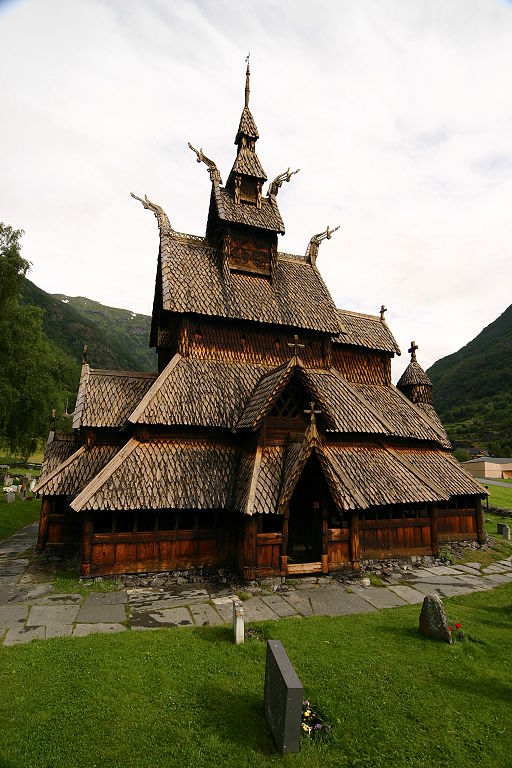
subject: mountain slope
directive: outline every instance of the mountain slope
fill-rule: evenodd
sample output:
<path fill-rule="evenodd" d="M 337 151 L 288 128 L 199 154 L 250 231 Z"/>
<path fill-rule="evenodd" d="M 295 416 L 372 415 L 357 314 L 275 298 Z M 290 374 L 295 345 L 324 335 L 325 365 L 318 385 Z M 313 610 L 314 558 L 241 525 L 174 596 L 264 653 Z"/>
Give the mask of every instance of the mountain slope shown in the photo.
<path fill-rule="evenodd" d="M 458 445 L 493 445 L 493 452 L 502 452 L 505 447 L 512 447 L 512 304 L 492 323 L 481 331 L 478 336 L 457 352 L 436 362 L 427 372 L 434 386 L 434 404 L 453 442 Z"/>
<path fill-rule="evenodd" d="M 43 311 L 43 329 L 47 337 L 53 344 L 72 358 L 77 364 L 81 363 L 83 345 L 88 344 L 88 359 L 92 367 L 125 370 L 156 370 L 156 353 L 148 347 L 149 340 L 150 318 L 144 315 L 136 315 L 128 310 L 112 308 L 82 297 L 75 298 L 48 294 L 26 279 L 23 294 L 24 303 L 40 307 Z"/>

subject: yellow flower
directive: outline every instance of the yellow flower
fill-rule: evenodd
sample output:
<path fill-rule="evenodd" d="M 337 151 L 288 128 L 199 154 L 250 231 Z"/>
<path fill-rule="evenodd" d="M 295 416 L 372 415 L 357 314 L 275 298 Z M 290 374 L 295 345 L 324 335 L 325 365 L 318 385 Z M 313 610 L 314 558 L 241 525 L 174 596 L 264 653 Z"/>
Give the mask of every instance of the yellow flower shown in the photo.
<path fill-rule="evenodd" d="M 309 717 L 311 714 L 311 710 L 309 709 L 305 711 L 304 715 L 305 717 Z"/>
<path fill-rule="evenodd" d="M 308 726 L 304 723 L 302 723 L 302 729 L 306 731 L 308 730 Z"/>

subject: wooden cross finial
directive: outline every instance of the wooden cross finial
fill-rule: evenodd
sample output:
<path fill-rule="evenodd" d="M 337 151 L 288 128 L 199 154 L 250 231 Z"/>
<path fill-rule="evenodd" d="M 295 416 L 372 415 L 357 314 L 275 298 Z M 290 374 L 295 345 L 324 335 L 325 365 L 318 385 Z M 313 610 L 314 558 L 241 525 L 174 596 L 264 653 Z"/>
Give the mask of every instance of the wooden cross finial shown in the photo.
<path fill-rule="evenodd" d="M 82 361 L 82 365 L 87 364 L 87 353 L 88 347 L 87 349 L 87 344 L 84 344 L 83 350 Z"/>
<path fill-rule="evenodd" d="M 383 321 L 385 320 L 384 316 L 387 309 L 384 304 L 382 304 L 380 310 L 380 320 Z"/>
<path fill-rule="evenodd" d="M 311 400 L 310 404 L 310 408 L 304 410 L 305 415 L 306 414 L 310 414 L 311 416 L 312 423 L 315 419 L 315 414 L 321 415 L 322 411 L 320 410 L 315 409 L 315 402 Z"/>
<path fill-rule="evenodd" d="M 56 413 L 55 409 L 52 409 L 51 415 L 50 430 L 51 431 L 55 432 L 56 420 Z"/>
<path fill-rule="evenodd" d="M 415 341 L 411 341 L 411 346 L 408 350 L 408 351 L 411 355 L 411 362 L 416 362 L 416 351 L 418 347 L 415 343 Z"/>
<path fill-rule="evenodd" d="M 299 335 L 295 334 L 293 343 L 288 343 L 288 346 L 294 349 L 294 357 L 296 361 L 298 358 L 298 349 L 300 348 L 304 348 L 306 344 L 302 344 L 298 343 L 298 336 Z"/>

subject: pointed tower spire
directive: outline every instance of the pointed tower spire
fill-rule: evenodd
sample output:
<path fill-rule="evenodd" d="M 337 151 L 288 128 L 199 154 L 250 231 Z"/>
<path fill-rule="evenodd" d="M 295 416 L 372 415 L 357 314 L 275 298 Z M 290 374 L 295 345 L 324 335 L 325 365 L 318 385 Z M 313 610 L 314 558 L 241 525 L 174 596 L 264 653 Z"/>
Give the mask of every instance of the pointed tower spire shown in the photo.
<path fill-rule="evenodd" d="M 250 89 L 250 65 L 249 67 L 250 51 L 245 60 L 247 64 L 246 73 L 245 97 L 245 106 L 247 109 L 249 105 Z"/>

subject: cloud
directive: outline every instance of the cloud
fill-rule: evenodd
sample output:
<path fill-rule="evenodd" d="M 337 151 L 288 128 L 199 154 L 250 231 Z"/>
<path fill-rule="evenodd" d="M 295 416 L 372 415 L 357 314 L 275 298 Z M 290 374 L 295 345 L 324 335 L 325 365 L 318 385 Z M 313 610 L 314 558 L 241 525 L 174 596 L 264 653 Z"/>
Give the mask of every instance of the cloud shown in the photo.
<path fill-rule="evenodd" d="M 234 159 L 234 138 L 243 102 L 244 57 L 251 50 L 251 105 L 260 133 L 257 152 L 270 178 L 291 165 L 302 170 L 281 192 L 279 202 L 288 233 L 279 243 L 285 252 L 304 252 L 311 235 L 329 224 L 342 227 L 320 250 L 319 266 L 339 306 L 376 313 L 383 302 L 389 307 L 388 320 L 404 351 L 413 337 L 420 346 L 418 357 L 425 366 L 459 348 L 502 312 L 510 302 L 508 257 L 512 240 L 510 219 L 512 136 L 512 111 L 506 74 L 512 70 L 512 9 L 508 3 L 475 0 L 469 15 L 464 1 L 415 3 L 362 1 L 308 3 L 286 0 L 279 2 L 170 2 L 29 0 L 4 5 L 0 18 L 0 63 L 4 76 L 3 119 L 0 125 L 1 219 L 26 230 L 24 255 L 33 262 L 32 279 L 45 290 L 93 298 L 140 312 L 151 313 L 157 252 L 156 221 L 130 198 L 129 193 L 145 194 L 165 207 L 175 229 L 201 235 L 205 229 L 210 187 L 208 176 L 187 148 L 187 139 L 214 158 L 225 179 Z M 397 375 L 405 364 L 403 357 L 394 368 Z"/>

